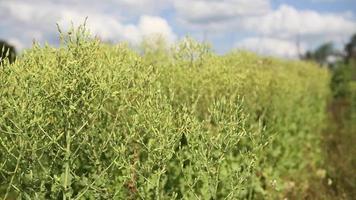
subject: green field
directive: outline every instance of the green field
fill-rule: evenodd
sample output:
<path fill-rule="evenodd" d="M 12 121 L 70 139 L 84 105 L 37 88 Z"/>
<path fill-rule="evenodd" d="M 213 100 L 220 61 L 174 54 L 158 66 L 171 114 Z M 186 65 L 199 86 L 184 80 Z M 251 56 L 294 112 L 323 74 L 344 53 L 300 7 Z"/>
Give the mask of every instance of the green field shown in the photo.
<path fill-rule="evenodd" d="M 170 49 L 162 44 L 154 48 L 144 45 L 140 54 L 123 44 L 107 45 L 90 38 L 82 28 L 75 33 L 61 35 L 62 43 L 60 48 L 35 46 L 27 51 L 13 64 L 0 67 L 0 194 L 5 199 L 19 198 L 24 199 L 283 199 L 297 191 L 296 182 L 305 181 L 303 173 L 307 171 L 317 171 L 322 159 L 320 145 L 322 130 L 325 126 L 327 103 L 331 93 L 329 88 L 330 76 L 329 72 L 312 63 L 265 58 L 246 52 L 232 52 L 222 56 L 214 54 L 208 46 L 186 38 Z"/>

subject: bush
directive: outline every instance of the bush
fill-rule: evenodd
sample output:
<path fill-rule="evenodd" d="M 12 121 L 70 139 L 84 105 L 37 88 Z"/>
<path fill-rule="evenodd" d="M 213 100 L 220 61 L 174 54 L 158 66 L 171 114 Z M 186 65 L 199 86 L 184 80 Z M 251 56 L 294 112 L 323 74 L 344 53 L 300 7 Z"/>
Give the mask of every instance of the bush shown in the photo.
<path fill-rule="evenodd" d="M 59 48 L 33 46 L 11 67 L 6 67 L 0 70 L 0 179 L 0 191 L 6 198 L 12 195 L 19 198 L 52 199 L 138 199 L 192 199 L 196 198 L 207 199 L 273 198 L 283 193 L 289 175 L 297 173 L 303 168 L 318 162 L 318 134 L 325 114 L 324 110 L 328 93 L 329 76 L 327 72 L 308 63 L 262 58 L 245 52 L 233 52 L 224 56 L 216 56 L 205 48 L 191 50 L 195 57 L 187 59 L 177 45 L 178 51 L 173 50 L 165 56 L 158 56 L 165 51 L 151 52 L 145 56 L 140 56 L 124 45 L 106 46 L 90 38 L 81 27 L 75 34 L 61 35 L 65 43 Z M 155 57 L 160 58 L 160 62 L 153 62 Z"/>
<path fill-rule="evenodd" d="M 345 98 L 350 97 L 351 94 L 350 83 L 352 79 L 352 65 L 350 64 L 339 64 L 335 70 L 334 71 L 331 81 L 331 89 L 335 98 Z"/>
<path fill-rule="evenodd" d="M 16 52 L 15 47 L 14 47 L 6 42 L 2 40 L 0 40 L 0 67 L 2 64 L 3 66 L 5 62 L 13 63 L 16 59 Z"/>

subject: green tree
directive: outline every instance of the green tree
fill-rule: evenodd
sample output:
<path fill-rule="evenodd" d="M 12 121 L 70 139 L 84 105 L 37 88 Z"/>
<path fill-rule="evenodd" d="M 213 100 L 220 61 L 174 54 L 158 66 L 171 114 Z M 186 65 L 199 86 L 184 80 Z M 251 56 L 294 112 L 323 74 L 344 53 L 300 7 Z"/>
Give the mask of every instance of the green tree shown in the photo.
<path fill-rule="evenodd" d="M 334 46 L 331 42 L 323 44 L 316 49 L 313 56 L 316 61 L 320 63 L 325 63 L 327 61 L 327 57 L 332 54 L 333 54 L 334 50 Z"/>
<path fill-rule="evenodd" d="M 307 51 L 302 58 L 306 60 L 313 60 L 319 63 L 320 64 L 327 64 L 328 61 L 327 60 L 329 56 L 335 53 L 335 51 L 333 43 L 330 42 L 322 44 L 313 51 Z"/>
<path fill-rule="evenodd" d="M 5 59 L 8 59 L 10 63 L 13 63 L 16 59 L 16 52 L 15 47 L 7 43 L 6 41 L 0 40 L 0 65 L 3 64 Z"/>
<path fill-rule="evenodd" d="M 352 37 L 348 44 L 346 44 L 345 49 L 345 50 L 347 54 L 347 60 L 349 61 L 351 59 L 356 59 L 356 32 Z"/>

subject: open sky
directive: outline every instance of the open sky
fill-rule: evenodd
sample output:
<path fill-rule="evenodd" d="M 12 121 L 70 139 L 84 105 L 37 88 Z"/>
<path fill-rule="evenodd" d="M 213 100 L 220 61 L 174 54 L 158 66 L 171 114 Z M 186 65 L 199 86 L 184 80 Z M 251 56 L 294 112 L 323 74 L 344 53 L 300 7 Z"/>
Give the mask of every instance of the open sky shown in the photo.
<path fill-rule="evenodd" d="M 256 51 L 261 54 L 292 58 L 297 56 L 299 52 L 303 53 L 308 49 L 313 49 L 324 42 L 334 42 L 337 47 L 342 47 L 356 31 L 356 0 L 99 0 L 0 0 L 0 38 L 9 41 L 19 49 L 31 47 L 33 39 L 41 43 L 58 44 L 57 22 L 63 29 L 70 27 L 71 22 L 77 25 L 82 23 L 87 16 L 88 18 L 87 25 L 91 32 L 104 40 L 113 42 L 128 41 L 134 45 L 139 44 L 143 36 L 159 33 L 166 37 L 171 42 L 176 41 L 187 35 L 191 36 L 200 41 L 204 40 L 211 42 L 218 53 L 223 53 L 231 49 L 240 48 Z"/>

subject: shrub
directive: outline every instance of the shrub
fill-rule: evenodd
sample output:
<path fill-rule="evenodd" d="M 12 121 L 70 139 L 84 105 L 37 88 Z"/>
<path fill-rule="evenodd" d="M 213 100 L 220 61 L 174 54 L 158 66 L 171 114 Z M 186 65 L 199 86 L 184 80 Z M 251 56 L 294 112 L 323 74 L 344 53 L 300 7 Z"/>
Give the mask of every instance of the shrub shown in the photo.
<path fill-rule="evenodd" d="M 331 81 L 331 89 L 335 98 L 342 98 L 349 97 L 351 94 L 350 83 L 352 79 L 352 65 L 350 64 L 339 64 L 335 70 L 334 71 Z"/>
<path fill-rule="evenodd" d="M 14 47 L 6 42 L 2 40 L 0 40 L 0 65 L 3 65 L 5 61 L 6 62 L 13 63 L 16 59 L 16 52 L 15 47 Z"/>
<path fill-rule="evenodd" d="M 99 199 L 192 199 L 196 198 L 207 199 L 273 198 L 284 191 L 287 175 L 297 173 L 301 169 L 318 161 L 318 136 L 324 116 L 329 77 L 327 72 L 311 64 L 260 57 L 245 52 L 233 52 L 224 56 L 219 56 L 207 51 L 194 50 L 199 58 L 186 59 L 180 51 L 164 56 L 157 56 L 154 52 L 141 57 L 125 45 L 107 46 L 91 39 L 82 27 L 74 33 L 62 36 L 64 44 L 59 48 L 33 46 L 10 68 L 6 67 L 0 70 L 0 174 L 0 191 L 6 198 L 12 195 L 22 198 L 49 199 Z M 153 62 L 155 56 L 166 61 Z"/>

